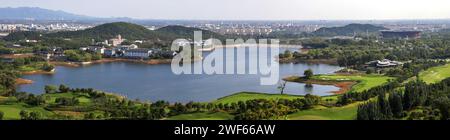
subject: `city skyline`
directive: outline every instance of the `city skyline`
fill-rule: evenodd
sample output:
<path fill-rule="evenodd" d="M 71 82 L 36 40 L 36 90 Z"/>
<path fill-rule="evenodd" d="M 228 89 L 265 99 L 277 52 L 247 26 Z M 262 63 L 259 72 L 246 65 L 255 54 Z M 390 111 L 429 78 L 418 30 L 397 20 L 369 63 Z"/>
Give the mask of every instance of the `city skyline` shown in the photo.
<path fill-rule="evenodd" d="M 41 0 L 37 1 L 33 0 L 0 0 L 2 7 L 37 7 L 54 10 L 60 10 L 75 14 L 98 17 L 128 17 L 138 19 L 160 19 L 183 20 L 382 20 L 405 19 L 450 19 L 450 10 L 445 6 L 450 5 L 450 1 L 440 0 L 425 1 L 423 0 L 398 0 L 394 1 L 384 0 L 342 0 L 338 1 L 332 0 L 263 0 L 246 0 L 242 1 L 234 0 L 216 0 L 212 1 L 206 0 L 193 0 L 189 1 L 181 0 L 166 0 L 162 1 L 152 0 L 138 0 L 118 1 L 96 0 L 70 0 L 66 1 L 50 0 Z"/>

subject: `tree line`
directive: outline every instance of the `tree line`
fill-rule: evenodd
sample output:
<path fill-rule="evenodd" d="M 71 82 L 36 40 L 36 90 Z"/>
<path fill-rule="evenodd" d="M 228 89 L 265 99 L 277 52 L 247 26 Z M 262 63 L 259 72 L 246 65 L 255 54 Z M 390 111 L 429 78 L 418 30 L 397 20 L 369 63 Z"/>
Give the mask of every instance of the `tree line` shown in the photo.
<path fill-rule="evenodd" d="M 384 120 L 399 119 L 422 120 L 450 120 L 450 77 L 438 83 L 429 85 L 420 80 L 407 83 L 404 90 L 398 90 L 391 92 L 380 92 L 378 95 L 377 100 L 367 102 L 363 104 L 358 107 L 357 120 Z M 386 99 L 386 93 L 390 94 Z"/>

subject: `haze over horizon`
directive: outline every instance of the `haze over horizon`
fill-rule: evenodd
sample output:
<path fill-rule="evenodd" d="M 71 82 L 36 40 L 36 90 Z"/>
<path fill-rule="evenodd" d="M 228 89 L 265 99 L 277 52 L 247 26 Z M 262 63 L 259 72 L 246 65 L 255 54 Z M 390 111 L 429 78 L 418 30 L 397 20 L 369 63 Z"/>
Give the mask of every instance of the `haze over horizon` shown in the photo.
<path fill-rule="evenodd" d="M 431 0 L 427 1 L 423 0 L 350 0 L 133 0 L 121 1 L 99 0 L 67 0 L 63 1 L 59 0 L 0 0 L 1 7 L 36 7 L 54 10 L 60 10 L 71 13 L 82 15 L 97 17 L 127 17 L 141 19 L 202 20 L 377 20 L 400 19 L 450 19 L 450 8 L 448 8 L 450 1 L 444 0 Z"/>

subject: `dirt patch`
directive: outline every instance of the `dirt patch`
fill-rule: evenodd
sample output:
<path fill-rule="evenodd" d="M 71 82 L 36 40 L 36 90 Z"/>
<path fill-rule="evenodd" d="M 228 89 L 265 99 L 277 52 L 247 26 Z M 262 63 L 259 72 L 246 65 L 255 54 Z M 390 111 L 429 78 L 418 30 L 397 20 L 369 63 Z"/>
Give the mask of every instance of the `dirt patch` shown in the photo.
<path fill-rule="evenodd" d="M 43 74 L 54 74 L 54 71 L 49 71 L 38 70 L 34 71 L 22 72 L 23 75 L 28 75 Z"/>
<path fill-rule="evenodd" d="M 21 78 L 17 78 L 15 81 L 16 85 L 21 85 L 30 84 L 34 83 L 34 81 L 26 79 Z"/>
<path fill-rule="evenodd" d="M 346 93 L 352 89 L 350 88 L 358 82 L 340 82 L 333 85 L 340 88 L 340 90 L 338 91 L 334 91 L 331 93 L 338 94 L 342 94 Z"/>

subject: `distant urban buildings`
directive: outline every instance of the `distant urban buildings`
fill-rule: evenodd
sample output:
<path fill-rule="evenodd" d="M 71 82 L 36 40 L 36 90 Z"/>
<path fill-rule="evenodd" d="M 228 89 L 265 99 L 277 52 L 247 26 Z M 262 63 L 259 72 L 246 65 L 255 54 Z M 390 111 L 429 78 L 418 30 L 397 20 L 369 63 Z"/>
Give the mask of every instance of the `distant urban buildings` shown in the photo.
<path fill-rule="evenodd" d="M 382 37 L 386 39 L 416 39 L 420 37 L 420 35 L 421 31 L 414 31 L 408 30 L 410 31 L 403 30 L 405 31 L 400 30 L 396 31 L 397 30 L 388 30 L 384 31 L 381 31 Z"/>
<path fill-rule="evenodd" d="M 0 32 L 8 32 L 27 31 L 50 31 L 48 32 L 57 31 L 74 31 L 87 29 L 93 27 L 90 25 L 81 24 L 67 23 L 53 23 L 49 24 L 0 24 Z"/>

